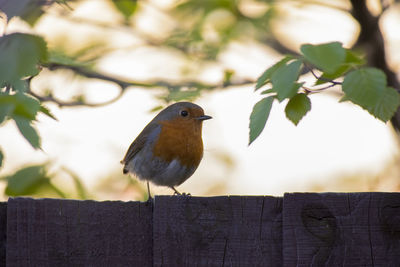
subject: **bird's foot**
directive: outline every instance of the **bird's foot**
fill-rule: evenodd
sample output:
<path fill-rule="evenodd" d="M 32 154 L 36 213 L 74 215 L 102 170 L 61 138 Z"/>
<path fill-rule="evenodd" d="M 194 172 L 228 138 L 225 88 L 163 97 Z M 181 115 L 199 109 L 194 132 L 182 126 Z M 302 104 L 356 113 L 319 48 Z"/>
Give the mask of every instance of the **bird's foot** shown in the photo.
<path fill-rule="evenodd" d="M 150 194 L 147 200 L 146 199 L 145 205 L 147 206 L 151 205 L 149 206 L 153 206 L 154 202 L 154 198 L 150 197 L 152 196 Z"/>
<path fill-rule="evenodd" d="M 185 197 L 189 197 L 192 195 L 189 193 L 181 193 L 178 191 L 173 187 L 170 188 L 174 190 L 174 194 L 173 195 L 181 196 Z"/>

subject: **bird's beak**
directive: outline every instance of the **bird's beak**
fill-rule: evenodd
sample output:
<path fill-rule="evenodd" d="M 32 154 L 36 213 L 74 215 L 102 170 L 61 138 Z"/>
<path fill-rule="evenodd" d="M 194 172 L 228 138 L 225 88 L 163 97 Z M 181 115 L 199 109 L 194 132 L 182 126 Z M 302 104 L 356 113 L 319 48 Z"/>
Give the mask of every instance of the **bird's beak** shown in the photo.
<path fill-rule="evenodd" d="M 205 120 L 212 119 L 212 117 L 207 115 L 203 115 L 196 118 L 196 119 L 201 121 Z"/>

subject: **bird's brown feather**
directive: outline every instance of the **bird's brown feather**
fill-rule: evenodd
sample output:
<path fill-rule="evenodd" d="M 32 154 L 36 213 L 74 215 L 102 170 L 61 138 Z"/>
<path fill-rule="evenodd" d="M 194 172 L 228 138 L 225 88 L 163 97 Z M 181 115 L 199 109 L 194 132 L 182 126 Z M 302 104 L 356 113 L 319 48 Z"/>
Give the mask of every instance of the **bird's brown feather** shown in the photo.
<path fill-rule="evenodd" d="M 152 132 L 154 128 L 158 127 L 158 125 L 149 123 L 131 144 L 121 163 L 125 165 L 123 169 L 124 174 L 128 173 L 128 171 L 126 168 L 126 164 L 134 158 L 135 156 L 144 146 L 148 137 Z"/>

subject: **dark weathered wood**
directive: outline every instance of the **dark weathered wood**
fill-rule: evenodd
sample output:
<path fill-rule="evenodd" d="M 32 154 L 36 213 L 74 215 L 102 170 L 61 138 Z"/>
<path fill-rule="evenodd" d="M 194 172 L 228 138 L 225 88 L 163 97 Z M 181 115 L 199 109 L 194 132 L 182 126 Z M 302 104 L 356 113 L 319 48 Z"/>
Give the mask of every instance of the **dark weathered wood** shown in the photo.
<path fill-rule="evenodd" d="M 154 266 L 278 266 L 282 266 L 281 225 L 282 199 L 270 197 L 249 197 L 241 196 L 219 197 L 210 197 L 206 198 L 196 197 L 156 196 L 154 211 L 154 229 L 153 233 L 154 239 Z"/>
<path fill-rule="evenodd" d="M 335 193 L 315 194 L 308 193 L 302 194 L 285 194 L 283 205 L 283 256 L 284 266 L 400 266 L 400 193 L 362 193 L 340 194 Z"/>
<path fill-rule="evenodd" d="M 0 266 L 5 266 L 6 264 L 6 255 L 7 227 L 7 203 L 1 202 L 0 203 Z"/>
<path fill-rule="evenodd" d="M 330 193 L 320 194 L 286 194 L 284 198 L 235 196 L 231 197 L 211 197 L 157 196 L 154 202 L 154 212 L 151 205 L 137 202 L 102 202 L 69 200 L 16 198 L 0 204 L 0 265 L 17 266 L 128 266 L 157 266 L 400 266 L 400 193 L 352 193 L 344 194 Z"/>
<path fill-rule="evenodd" d="M 9 199 L 7 214 L 7 266 L 152 266 L 152 207 L 143 203 L 135 202 L 105 202 L 47 199 L 36 200 L 25 198 Z"/>

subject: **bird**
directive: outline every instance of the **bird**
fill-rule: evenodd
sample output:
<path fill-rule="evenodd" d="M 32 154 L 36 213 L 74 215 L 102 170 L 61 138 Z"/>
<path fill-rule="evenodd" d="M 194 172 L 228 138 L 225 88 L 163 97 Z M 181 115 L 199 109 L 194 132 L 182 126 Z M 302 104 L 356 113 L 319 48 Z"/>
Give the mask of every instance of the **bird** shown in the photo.
<path fill-rule="evenodd" d="M 139 180 L 147 181 L 148 201 L 151 197 L 149 181 L 156 185 L 170 187 L 174 192 L 174 194 L 181 195 L 181 193 L 174 188 L 187 180 L 195 171 L 199 165 L 203 155 L 202 127 L 203 121 L 211 119 L 212 117 L 204 114 L 204 110 L 199 105 L 189 102 L 177 102 L 167 107 L 158 113 L 145 127 L 131 144 L 128 149 L 121 163 L 123 164 L 123 174 L 131 174 L 136 176 Z"/>

